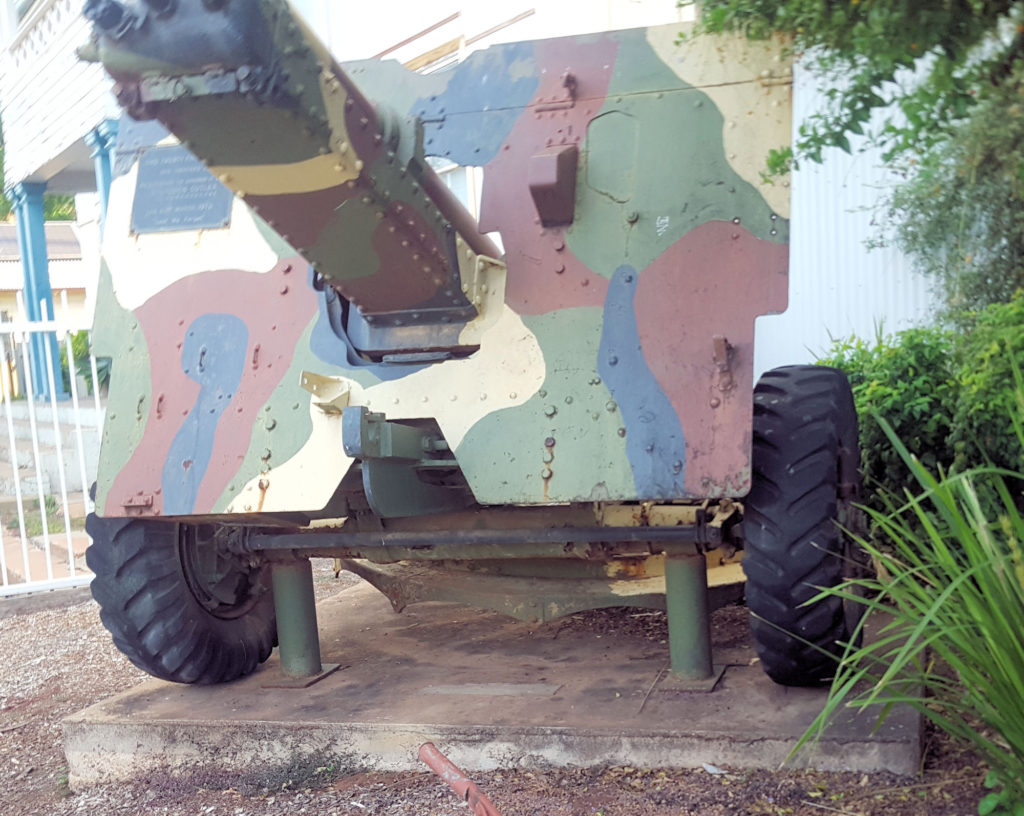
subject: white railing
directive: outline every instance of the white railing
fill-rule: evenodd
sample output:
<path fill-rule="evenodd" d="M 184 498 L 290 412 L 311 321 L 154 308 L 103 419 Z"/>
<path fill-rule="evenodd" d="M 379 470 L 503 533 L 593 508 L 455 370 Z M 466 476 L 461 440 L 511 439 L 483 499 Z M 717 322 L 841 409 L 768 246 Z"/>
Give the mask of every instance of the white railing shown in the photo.
<path fill-rule="evenodd" d="M 0 596 L 87 584 L 92 578 L 83 561 L 88 539 L 82 521 L 93 508 L 88 489 L 94 479 L 103 417 L 96 360 L 89 354 L 92 389 L 92 408 L 82 406 L 71 336 L 87 327 L 71 324 L 66 293 L 61 296 L 62 319 L 52 319 L 44 301 L 40 309 L 47 319 L 36 322 L 0 323 L 0 340 L 4 347 L 0 387 L 7 432 L 9 479 L 0 480 L 13 494 L 13 508 L 9 499 L 0 501 Z M 43 354 L 49 398 L 40 400 L 34 390 L 32 378 L 33 351 L 31 337 L 55 337 L 67 352 L 70 401 L 57 401 L 57 378 L 62 372 L 56 371 L 50 354 Z M 18 448 L 19 435 L 32 446 L 30 457 Z M 51 531 L 51 519 L 63 525 L 63 531 Z M 19 294 L 19 312 L 25 312 Z"/>

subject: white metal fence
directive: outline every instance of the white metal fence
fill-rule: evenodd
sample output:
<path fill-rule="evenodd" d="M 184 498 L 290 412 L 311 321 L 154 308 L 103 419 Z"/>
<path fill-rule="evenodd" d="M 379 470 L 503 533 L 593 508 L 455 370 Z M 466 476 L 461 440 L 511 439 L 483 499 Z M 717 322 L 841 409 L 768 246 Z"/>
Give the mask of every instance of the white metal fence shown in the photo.
<path fill-rule="evenodd" d="M 7 441 L 6 460 L 0 458 L 0 596 L 87 584 L 92 579 L 83 560 L 89 541 L 84 529 L 84 516 L 93 509 L 88 490 L 94 480 L 103 416 L 96 359 L 89 351 L 88 377 L 77 377 L 72 337 L 88 328 L 70 323 L 66 293 L 62 293 L 60 315 L 56 320 L 48 313 L 44 302 L 41 312 L 47 319 L 37 322 L 0 322 L 0 342 L 3 346 L 0 390 Z M 58 370 L 50 354 L 42 354 L 39 370 L 44 371 L 50 397 L 41 399 L 33 385 L 31 371 L 40 343 L 34 351 L 31 337 L 54 337 L 67 356 L 64 371 Z M 69 398 L 57 399 L 66 372 Z M 26 313 L 19 295 L 19 313 Z M 92 395 L 82 392 L 87 383 Z"/>

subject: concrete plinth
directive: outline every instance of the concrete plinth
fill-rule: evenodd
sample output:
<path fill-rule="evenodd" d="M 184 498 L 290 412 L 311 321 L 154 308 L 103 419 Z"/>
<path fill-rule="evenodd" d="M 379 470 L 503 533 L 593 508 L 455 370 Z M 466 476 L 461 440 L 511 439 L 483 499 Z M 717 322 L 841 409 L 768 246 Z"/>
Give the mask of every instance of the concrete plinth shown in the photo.
<path fill-rule="evenodd" d="M 153 680 L 73 715 L 63 722 L 70 783 L 79 787 L 153 772 L 184 773 L 199 767 L 242 773 L 267 764 L 327 752 L 353 767 L 381 770 L 423 770 L 415 755 L 420 744 L 431 740 L 465 771 L 518 767 L 569 766 L 698 767 L 703 763 L 736 768 L 776 768 L 824 704 L 825 691 L 777 687 L 764 676 L 748 646 L 715 647 L 714 661 L 729 665 L 713 694 L 678 691 L 658 681 L 669 665 L 668 645 L 633 635 L 551 623 L 531 626 L 494 614 L 446 604 L 421 604 L 395 615 L 386 599 L 365 584 L 342 592 L 318 607 L 323 659 L 342 665 L 338 671 L 306 689 L 264 688 L 264 675 L 277 671 L 277 654 L 252 677 L 217 687 L 189 687 Z M 916 713 L 898 709 L 877 733 L 872 734 L 873 718 L 848 716 L 792 764 L 829 770 L 915 774 L 920 762 L 920 723 Z"/>

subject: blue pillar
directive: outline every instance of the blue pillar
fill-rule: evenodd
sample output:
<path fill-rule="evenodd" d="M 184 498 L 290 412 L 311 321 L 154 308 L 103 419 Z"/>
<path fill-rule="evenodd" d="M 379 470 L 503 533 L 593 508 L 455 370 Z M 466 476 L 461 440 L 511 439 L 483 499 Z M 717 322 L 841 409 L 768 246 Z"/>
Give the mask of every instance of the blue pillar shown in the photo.
<path fill-rule="evenodd" d="M 20 254 L 24 273 L 26 310 L 30 321 L 43 320 L 40 301 L 45 301 L 50 317 L 54 316 L 53 302 L 48 271 L 48 253 L 44 225 L 43 195 L 46 183 L 23 182 L 14 186 L 10 195 L 15 207 Z M 52 361 L 57 399 L 66 399 L 68 395 L 64 390 L 61 376 L 60 359 L 55 334 L 33 334 L 30 341 L 31 357 L 31 374 L 34 394 L 38 397 L 49 398 L 50 394 L 46 362 L 46 354 Z"/>
<path fill-rule="evenodd" d="M 100 219 L 101 231 L 105 224 L 109 194 L 112 177 L 112 168 L 118 128 L 118 120 L 105 120 L 83 137 L 86 143 L 92 150 L 96 180 L 96 186 L 99 197 L 100 207 Z"/>

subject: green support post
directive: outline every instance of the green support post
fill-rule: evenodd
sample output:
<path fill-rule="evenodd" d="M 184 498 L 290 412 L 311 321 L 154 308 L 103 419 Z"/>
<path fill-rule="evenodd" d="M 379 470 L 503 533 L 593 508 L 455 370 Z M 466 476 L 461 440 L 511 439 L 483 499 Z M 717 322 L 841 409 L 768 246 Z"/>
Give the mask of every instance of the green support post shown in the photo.
<path fill-rule="evenodd" d="M 280 663 L 284 675 L 291 678 L 313 678 L 323 671 L 319 643 L 311 565 L 307 558 L 290 562 L 274 563 L 272 570 L 272 582 L 278 634 Z"/>
<path fill-rule="evenodd" d="M 667 555 L 665 565 L 666 599 L 670 653 L 671 672 L 677 678 L 684 681 L 708 681 L 714 674 L 711 656 L 706 559 L 703 554 L 697 553 L 690 555 Z"/>

